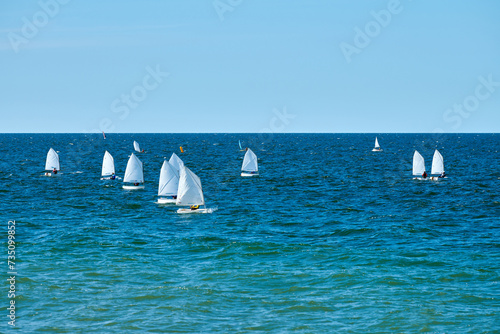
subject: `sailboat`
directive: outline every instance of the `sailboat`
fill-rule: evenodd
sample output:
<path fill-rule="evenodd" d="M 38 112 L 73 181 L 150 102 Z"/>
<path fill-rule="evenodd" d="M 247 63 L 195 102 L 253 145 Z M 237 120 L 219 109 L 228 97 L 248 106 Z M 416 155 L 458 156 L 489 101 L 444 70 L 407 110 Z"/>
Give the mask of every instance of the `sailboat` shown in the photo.
<path fill-rule="evenodd" d="M 438 176 L 431 176 L 430 180 L 439 180 L 446 177 L 445 174 L 446 176 L 444 169 L 444 161 L 443 157 L 437 149 L 436 149 L 434 153 L 432 164 L 431 174 L 434 175 L 440 175 Z"/>
<path fill-rule="evenodd" d="M 135 151 L 141 153 L 145 151 L 143 150 L 141 150 L 138 142 L 136 141 L 133 142 L 134 149 Z"/>
<path fill-rule="evenodd" d="M 169 160 L 169 162 L 177 171 L 179 174 L 181 168 L 184 164 L 182 160 L 174 153 L 172 153 L 172 155 Z"/>
<path fill-rule="evenodd" d="M 241 140 L 239 140 L 239 145 L 240 151 L 244 151 L 244 149 L 243 149 L 241 144 Z"/>
<path fill-rule="evenodd" d="M 104 131 L 102 131 L 103 139 L 105 140 L 106 139 L 106 135 L 105 135 Z"/>
<path fill-rule="evenodd" d="M 166 159 L 163 163 L 160 173 L 159 185 L 158 190 L 158 194 L 159 198 L 157 203 L 161 204 L 172 203 L 176 203 L 177 199 L 177 195 L 179 182 L 179 173 Z"/>
<path fill-rule="evenodd" d="M 50 172 L 45 172 L 45 176 L 51 176 L 57 174 L 58 171 L 60 171 L 60 166 L 59 157 L 55 150 L 51 147 L 47 154 L 45 168 L 45 170 Z"/>
<path fill-rule="evenodd" d="M 426 179 L 422 177 L 422 175 L 425 171 L 425 163 L 424 159 L 421 154 L 417 151 L 415 151 L 413 158 L 413 171 L 414 179 L 422 180 Z"/>
<path fill-rule="evenodd" d="M 132 185 L 123 184 L 123 189 L 132 190 L 139 189 L 143 189 L 146 187 L 144 186 L 143 167 L 142 162 L 132 153 L 128 161 L 123 182 L 126 183 L 132 183 Z"/>
<path fill-rule="evenodd" d="M 181 208 L 177 210 L 177 213 L 211 213 L 215 210 L 211 208 L 206 209 L 205 202 L 201 182 L 198 176 L 191 171 L 191 170 L 183 165 L 180 171 L 179 184 L 176 205 L 181 206 L 191 206 L 191 208 Z M 204 206 L 204 208 L 199 208 L 199 206 Z"/>
<path fill-rule="evenodd" d="M 115 171 L 114 160 L 111 154 L 107 151 L 106 150 L 103 158 L 102 171 L 101 173 L 102 178 L 102 180 L 107 179 L 115 179 Z"/>
<path fill-rule="evenodd" d="M 372 151 L 377 152 L 382 151 L 382 150 L 378 142 L 378 138 L 376 136 L 375 142 L 375 146 L 372 150 Z"/>
<path fill-rule="evenodd" d="M 254 152 L 250 149 L 247 149 L 247 151 L 244 157 L 244 158 L 241 170 L 242 170 L 241 176 L 245 177 L 252 176 L 258 176 L 258 161 L 257 157 Z"/>

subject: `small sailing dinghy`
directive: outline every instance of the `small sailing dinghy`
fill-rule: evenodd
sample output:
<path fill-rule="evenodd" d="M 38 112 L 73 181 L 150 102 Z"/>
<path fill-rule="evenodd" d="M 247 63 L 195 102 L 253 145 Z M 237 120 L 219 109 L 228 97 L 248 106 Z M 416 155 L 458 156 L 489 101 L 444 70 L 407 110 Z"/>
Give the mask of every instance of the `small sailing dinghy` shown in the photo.
<path fill-rule="evenodd" d="M 134 149 L 136 152 L 143 153 L 144 151 L 145 150 L 141 150 L 138 142 L 136 141 L 133 142 Z"/>
<path fill-rule="evenodd" d="M 425 163 L 424 159 L 421 154 L 417 151 L 415 151 L 413 158 L 413 171 L 414 179 L 423 180 L 427 179 L 427 177 L 422 177 L 425 172 Z"/>
<path fill-rule="evenodd" d="M 51 147 L 47 154 L 45 168 L 46 171 L 44 175 L 47 176 L 51 176 L 57 174 L 60 170 L 60 166 L 59 157 L 56 151 L 52 148 Z"/>
<path fill-rule="evenodd" d="M 123 182 L 128 184 L 123 184 L 123 189 L 132 190 L 139 189 L 143 189 L 146 187 L 144 186 L 143 167 L 142 162 L 132 153 L 128 161 Z"/>
<path fill-rule="evenodd" d="M 435 180 L 436 181 L 447 177 L 446 176 L 444 169 L 444 161 L 443 157 L 437 149 L 436 149 L 434 153 L 432 164 L 431 173 L 433 176 L 430 177 L 431 180 Z"/>
<path fill-rule="evenodd" d="M 241 170 L 242 170 L 241 176 L 245 177 L 254 176 L 258 176 L 258 161 L 257 157 L 254 152 L 250 149 L 247 149 L 247 151 L 244 157 L 244 158 Z"/>
<path fill-rule="evenodd" d="M 158 190 L 158 194 L 159 198 L 157 203 L 162 204 L 173 203 L 177 203 L 177 195 L 179 183 L 179 173 L 166 159 L 163 163 L 160 173 L 159 185 Z"/>
<path fill-rule="evenodd" d="M 239 145 L 240 151 L 246 151 L 242 148 L 241 141 L 241 140 L 239 140 Z"/>
<path fill-rule="evenodd" d="M 179 174 L 181 168 L 184 164 L 182 160 L 174 153 L 173 153 L 169 160 L 169 162 L 173 168 L 174 167 L 177 171 Z"/>
<path fill-rule="evenodd" d="M 375 142 L 375 146 L 372 150 L 372 151 L 377 152 L 382 151 L 382 150 L 378 142 L 378 138 L 376 136 Z"/>
<path fill-rule="evenodd" d="M 181 208 L 177 210 L 177 213 L 211 213 L 215 210 L 211 208 L 206 208 L 205 203 L 201 182 L 198 176 L 192 172 L 189 168 L 182 166 L 180 171 L 179 182 L 176 205 L 181 206 L 190 206 L 190 208 Z M 200 206 L 204 206 L 204 208 L 200 208 Z"/>
<path fill-rule="evenodd" d="M 114 180 L 115 178 L 115 171 L 114 160 L 111 154 L 107 151 L 106 150 L 103 159 L 102 169 L 101 176 L 102 176 L 101 180 L 110 179 Z"/>

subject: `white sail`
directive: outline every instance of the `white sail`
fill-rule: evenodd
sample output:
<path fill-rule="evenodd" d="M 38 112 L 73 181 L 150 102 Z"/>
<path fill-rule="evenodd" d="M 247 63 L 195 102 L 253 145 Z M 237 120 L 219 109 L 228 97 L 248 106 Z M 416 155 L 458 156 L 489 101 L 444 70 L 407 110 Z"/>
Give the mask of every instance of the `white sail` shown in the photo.
<path fill-rule="evenodd" d="M 258 164 L 257 157 L 254 152 L 250 149 L 248 149 L 244 157 L 244 158 L 241 170 L 244 171 L 253 172 L 257 172 L 258 170 Z"/>
<path fill-rule="evenodd" d="M 169 163 L 178 171 L 176 172 L 180 172 L 182 166 L 184 166 L 184 164 L 182 160 L 181 160 L 174 152 L 169 160 Z"/>
<path fill-rule="evenodd" d="M 376 149 L 380 148 L 380 146 L 378 142 L 378 138 L 376 136 L 375 143 L 375 147 Z"/>
<path fill-rule="evenodd" d="M 175 168 L 167 161 L 165 160 L 162 166 L 160 174 L 158 193 L 158 196 L 176 196 L 178 191 L 179 179 L 179 174 Z"/>
<path fill-rule="evenodd" d="M 180 172 L 179 184 L 176 205 L 186 206 L 197 205 L 205 205 L 204 198 L 201 183 L 199 177 L 186 167 L 182 165 Z"/>
<path fill-rule="evenodd" d="M 141 150 L 138 142 L 136 141 L 134 141 L 133 144 L 135 151 L 140 152 L 141 152 Z"/>
<path fill-rule="evenodd" d="M 413 158 L 413 175 L 422 175 L 425 170 L 425 163 L 424 159 L 421 154 L 417 151 L 415 151 Z"/>
<path fill-rule="evenodd" d="M 240 139 L 239 141 L 239 147 L 241 151 L 242 149 L 242 147 Z"/>
<path fill-rule="evenodd" d="M 52 170 L 55 168 L 58 172 L 60 169 L 59 156 L 53 148 L 50 148 L 50 149 L 47 154 L 46 162 L 45 166 L 45 170 Z"/>
<path fill-rule="evenodd" d="M 432 165 L 431 174 L 440 174 L 444 172 L 444 161 L 443 157 L 437 149 L 436 148 L 433 158 Z"/>
<path fill-rule="evenodd" d="M 101 175 L 104 176 L 109 176 L 115 173 L 115 172 L 114 160 L 111 154 L 107 151 L 106 151 L 103 158 L 102 171 Z"/>
<path fill-rule="evenodd" d="M 141 161 L 132 153 L 132 154 L 129 159 L 127 165 L 123 182 L 136 183 L 144 183 L 143 170 L 143 166 Z"/>

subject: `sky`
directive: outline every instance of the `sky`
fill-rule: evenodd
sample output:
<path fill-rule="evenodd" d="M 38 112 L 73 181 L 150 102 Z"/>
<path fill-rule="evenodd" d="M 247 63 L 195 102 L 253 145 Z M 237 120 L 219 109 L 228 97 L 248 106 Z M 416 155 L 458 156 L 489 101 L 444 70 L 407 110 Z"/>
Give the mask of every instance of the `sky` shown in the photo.
<path fill-rule="evenodd" d="M 0 132 L 23 133 L 89 132 L 200 133 L 230 132 L 256 133 L 260 132 L 365 133 L 500 132 L 500 1 L 362 0 L 103 0 L 99 1 L 41 0 L 37 1 L 1 1 L 0 12 Z"/>

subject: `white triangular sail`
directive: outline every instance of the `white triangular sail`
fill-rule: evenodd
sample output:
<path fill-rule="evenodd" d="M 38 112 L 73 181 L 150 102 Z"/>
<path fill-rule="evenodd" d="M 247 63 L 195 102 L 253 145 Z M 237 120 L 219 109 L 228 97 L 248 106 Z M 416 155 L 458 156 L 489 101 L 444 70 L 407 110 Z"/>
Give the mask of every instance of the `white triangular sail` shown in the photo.
<path fill-rule="evenodd" d="M 160 174 L 158 193 L 158 196 L 176 196 L 178 191 L 179 179 L 179 174 L 175 168 L 167 161 L 165 160 L 162 166 Z"/>
<path fill-rule="evenodd" d="M 241 140 L 239 140 L 239 147 L 241 151 L 242 149 Z"/>
<path fill-rule="evenodd" d="M 415 151 L 413 158 L 413 175 L 422 175 L 425 170 L 425 163 L 424 159 L 421 154 L 417 151 Z"/>
<path fill-rule="evenodd" d="M 140 152 L 141 152 L 141 150 L 138 142 L 136 141 L 134 141 L 133 144 L 135 151 Z"/>
<path fill-rule="evenodd" d="M 376 136 L 375 143 L 375 147 L 373 148 L 378 149 L 380 148 L 379 142 L 378 144 L 378 139 Z"/>
<path fill-rule="evenodd" d="M 243 171 L 252 172 L 257 172 L 258 170 L 258 164 L 257 157 L 255 154 L 251 149 L 247 149 L 247 151 L 244 157 L 244 158 L 241 170 Z"/>
<path fill-rule="evenodd" d="M 103 158 L 102 171 L 101 175 L 104 176 L 110 176 L 115 173 L 114 159 L 113 158 L 111 154 L 107 151 L 106 150 Z"/>
<path fill-rule="evenodd" d="M 174 152 L 169 160 L 169 163 L 178 171 L 176 172 L 180 172 L 182 166 L 184 166 L 184 164 L 182 160 L 181 160 Z"/>
<path fill-rule="evenodd" d="M 199 205 L 204 205 L 205 203 L 202 189 L 201 182 L 198 176 L 192 172 L 188 167 L 182 166 L 180 171 L 179 184 L 176 205 L 184 206 Z"/>
<path fill-rule="evenodd" d="M 58 171 L 60 170 L 60 166 L 59 157 L 55 150 L 54 151 L 51 147 L 47 154 L 46 162 L 45 166 L 45 170 L 53 170 L 54 168 Z"/>
<path fill-rule="evenodd" d="M 144 183 L 143 170 L 143 166 L 141 161 L 132 153 L 132 154 L 129 159 L 127 165 L 123 182 L 136 183 Z"/>
<path fill-rule="evenodd" d="M 442 174 L 444 171 L 444 161 L 443 157 L 437 149 L 436 149 L 434 153 L 432 164 L 431 174 Z"/>

